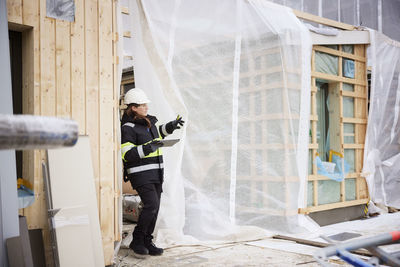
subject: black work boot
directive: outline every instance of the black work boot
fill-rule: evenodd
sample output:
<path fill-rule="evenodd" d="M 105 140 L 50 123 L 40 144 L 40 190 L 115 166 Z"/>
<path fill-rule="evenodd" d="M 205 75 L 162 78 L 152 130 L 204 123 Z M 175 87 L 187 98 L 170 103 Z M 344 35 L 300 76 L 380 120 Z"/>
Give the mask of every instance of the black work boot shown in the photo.
<path fill-rule="evenodd" d="M 144 238 L 141 236 L 137 234 L 133 233 L 133 237 L 132 241 L 129 246 L 133 251 L 136 258 L 140 258 L 142 259 L 146 257 L 149 253 L 149 251 L 146 247 L 144 243 Z"/>
<path fill-rule="evenodd" d="M 143 245 L 138 244 L 134 244 L 132 241 L 129 246 L 133 251 L 134 252 L 134 256 L 137 258 L 143 259 L 144 258 L 149 254 L 149 250 Z"/>
<path fill-rule="evenodd" d="M 146 243 L 145 241 L 145 246 L 148 250 L 149 254 L 153 256 L 158 256 L 163 254 L 163 249 L 161 248 L 156 247 L 154 243 L 151 241 L 147 241 Z"/>

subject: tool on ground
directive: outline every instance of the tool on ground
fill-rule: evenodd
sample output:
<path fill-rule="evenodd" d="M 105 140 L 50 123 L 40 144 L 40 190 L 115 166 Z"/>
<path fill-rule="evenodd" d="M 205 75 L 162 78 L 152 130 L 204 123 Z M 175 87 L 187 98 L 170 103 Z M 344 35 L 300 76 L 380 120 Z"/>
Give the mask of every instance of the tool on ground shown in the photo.
<path fill-rule="evenodd" d="M 320 249 L 314 254 L 314 258 L 323 266 L 330 266 L 326 259 L 332 256 L 337 256 L 354 266 L 363 266 L 367 267 L 378 266 L 375 264 L 386 264 L 392 266 L 400 266 L 400 259 L 399 255 L 391 254 L 385 251 L 378 246 L 400 243 L 400 231 L 394 231 L 392 232 L 378 235 L 371 237 L 363 238 L 337 244 Z M 371 252 L 374 257 L 370 258 L 367 262 L 351 253 L 354 250 L 361 249 L 359 248 L 364 248 Z"/>

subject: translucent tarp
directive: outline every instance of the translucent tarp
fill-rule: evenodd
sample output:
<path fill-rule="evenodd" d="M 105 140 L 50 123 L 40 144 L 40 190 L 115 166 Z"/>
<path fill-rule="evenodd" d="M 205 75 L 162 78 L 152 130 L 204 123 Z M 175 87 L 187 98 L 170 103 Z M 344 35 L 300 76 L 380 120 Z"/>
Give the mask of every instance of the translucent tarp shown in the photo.
<path fill-rule="evenodd" d="M 159 219 L 157 242 L 166 245 L 204 241 L 229 241 L 254 239 L 266 234 L 265 230 L 288 232 L 298 232 L 309 226 L 306 218 L 298 213 L 298 208 L 306 206 L 305 189 L 307 176 L 308 144 L 310 104 L 310 72 L 311 42 L 308 31 L 289 9 L 265 1 L 225 0 L 220 1 L 208 0 L 165 1 L 148 0 L 138 1 L 134 26 L 135 38 L 135 85 L 145 90 L 151 99 L 149 113 L 157 116 L 161 122 L 171 120 L 179 114 L 187 121 L 184 131 L 177 131 L 172 138 L 181 138 L 181 142 L 171 148 L 164 148 L 165 180 Z"/>
<path fill-rule="evenodd" d="M 368 187 L 372 202 L 381 206 L 400 208 L 400 124 L 399 120 L 400 104 L 400 43 L 392 40 L 380 33 L 370 30 L 371 44 L 368 53 L 369 64 L 372 68 L 371 87 L 370 106 L 365 146 L 364 165 L 363 171 L 367 176 Z"/>

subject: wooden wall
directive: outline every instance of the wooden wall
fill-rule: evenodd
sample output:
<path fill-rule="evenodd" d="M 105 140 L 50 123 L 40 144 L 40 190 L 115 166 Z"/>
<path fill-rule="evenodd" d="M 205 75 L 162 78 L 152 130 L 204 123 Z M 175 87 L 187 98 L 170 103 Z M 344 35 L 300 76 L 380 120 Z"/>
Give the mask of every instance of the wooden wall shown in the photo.
<path fill-rule="evenodd" d="M 119 192 L 117 184 L 116 162 L 119 158 L 117 154 L 119 141 L 116 137 L 116 131 L 119 126 L 118 117 L 115 115 L 118 109 L 118 90 L 116 72 L 116 46 L 113 39 L 115 27 L 115 0 L 75 0 L 75 22 L 69 22 L 46 17 L 46 0 L 7 0 L 8 18 L 10 29 L 23 31 L 23 112 L 29 114 L 72 118 L 79 123 L 79 134 L 91 136 L 92 157 L 105 259 L 106 265 L 111 264 L 114 248 L 114 241 L 119 239 L 119 228 L 114 205 L 118 203 Z M 46 252 L 50 252 L 46 206 L 41 167 L 41 162 L 46 159 L 44 151 L 24 152 L 23 176 L 34 185 L 36 200 L 33 205 L 20 212 L 27 216 L 29 228 L 40 228 L 45 229 Z"/>

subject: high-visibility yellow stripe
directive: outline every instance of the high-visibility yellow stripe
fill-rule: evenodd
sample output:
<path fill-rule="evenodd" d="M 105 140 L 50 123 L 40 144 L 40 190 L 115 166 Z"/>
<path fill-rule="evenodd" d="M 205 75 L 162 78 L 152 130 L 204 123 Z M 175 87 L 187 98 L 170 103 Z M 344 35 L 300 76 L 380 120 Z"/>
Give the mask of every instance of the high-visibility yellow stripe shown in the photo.
<path fill-rule="evenodd" d="M 125 158 L 125 154 L 134 147 L 138 147 L 138 145 L 136 145 L 130 142 L 127 142 L 121 145 L 121 152 L 123 161 L 125 162 L 127 161 Z M 160 156 L 162 155 L 162 151 L 161 148 L 158 148 L 157 150 L 151 153 L 144 157 L 145 158 L 155 157 Z M 157 140 L 161 140 L 162 139 L 161 136 L 159 137 L 154 139 L 142 145 L 142 146 L 150 143 Z"/>
<path fill-rule="evenodd" d="M 157 150 L 151 153 L 144 157 L 145 158 L 155 157 L 163 155 L 162 154 L 162 152 L 161 148 L 158 148 Z M 153 141 L 160 140 L 162 139 L 161 136 L 159 137 L 154 139 L 144 144 L 144 145 L 152 142 Z"/>
<path fill-rule="evenodd" d="M 121 152 L 123 161 L 126 162 L 125 155 L 128 151 L 134 147 L 136 146 L 134 144 L 130 142 L 127 142 L 121 145 Z"/>

